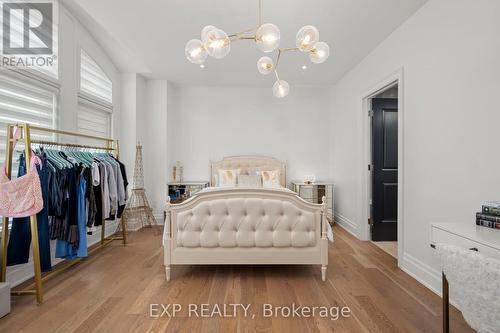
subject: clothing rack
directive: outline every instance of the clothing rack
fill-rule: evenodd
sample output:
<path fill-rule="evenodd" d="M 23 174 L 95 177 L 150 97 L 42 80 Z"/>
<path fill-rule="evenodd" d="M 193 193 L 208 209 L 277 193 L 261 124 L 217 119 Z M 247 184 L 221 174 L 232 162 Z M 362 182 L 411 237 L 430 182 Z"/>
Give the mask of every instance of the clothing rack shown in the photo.
<path fill-rule="evenodd" d="M 21 131 L 21 136 L 18 141 L 24 142 L 25 157 L 26 161 L 30 161 L 32 152 L 31 148 L 32 144 L 49 145 L 65 147 L 80 148 L 109 151 L 115 152 L 116 157 L 119 158 L 119 144 L 118 140 L 102 137 L 35 126 L 28 124 L 8 124 L 7 129 L 6 158 L 6 173 L 7 177 L 11 178 L 14 138 L 14 130 L 17 126 Z M 42 275 L 41 269 L 37 220 L 37 215 L 31 215 L 30 219 L 34 272 L 34 282 L 21 289 L 12 292 L 13 295 L 36 295 L 36 299 L 39 304 L 43 303 L 43 281 L 47 280 L 57 275 L 81 261 L 81 259 L 74 259 L 67 264 L 56 268 L 47 273 Z M 31 136 L 32 131 L 37 132 L 41 132 L 74 137 L 90 139 L 102 142 L 103 146 L 93 146 L 80 144 L 33 140 Z M 1 248 L 2 252 L 0 258 L 1 263 L 0 282 L 6 282 L 7 254 L 9 232 L 8 225 L 9 218 L 4 216 L 1 243 Z M 122 240 L 124 246 L 126 243 L 126 229 L 124 220 L 121 219 L 122 237 L 105 237 L 105 219 L 103 215 L 101 227 L 101 237 L 100 244 L 91 248 L 88 252 L 88 256 L 115 240 Z"/>

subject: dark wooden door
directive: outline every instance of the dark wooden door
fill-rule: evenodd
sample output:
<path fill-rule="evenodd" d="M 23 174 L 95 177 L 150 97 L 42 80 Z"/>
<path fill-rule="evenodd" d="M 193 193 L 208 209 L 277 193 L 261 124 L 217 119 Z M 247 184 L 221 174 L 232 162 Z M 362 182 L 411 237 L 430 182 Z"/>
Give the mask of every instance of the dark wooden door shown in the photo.
<path fill-rule="evenodd" d="M 373 116 L 372 121 L 372 162 L 373 166 L 372 179 L 372 223 L 371 231 L 373 241 L 397 241 L 397 201 L 398 185 L 397 181 L 398 165 L 398 106 L 397 99 L 387 98 L 374 98 L 372 101 Z"/>

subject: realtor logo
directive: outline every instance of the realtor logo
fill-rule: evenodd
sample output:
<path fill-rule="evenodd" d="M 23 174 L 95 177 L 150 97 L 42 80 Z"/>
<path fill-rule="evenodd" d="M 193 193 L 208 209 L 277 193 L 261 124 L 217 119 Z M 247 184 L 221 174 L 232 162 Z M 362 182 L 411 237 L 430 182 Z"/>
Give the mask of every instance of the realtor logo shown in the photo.
<path fill-rule="evenodd" d="M 57 0 L 30 0 L 26 1 L 16 0 L 0 0 L 1 10 L 0 16 L 1 24 L 1 28 L 0 67 L 11 67 L 24 68 L 35 67 L 49 69 L 56 65 L 57 51 L 55 48 L 57 36 L 57 25 L 55 13 L 56 13 Z"/>
<path fill-rule="evenodd" d="M 3 54 L 7 55 L 18 54 L 30 54 L 45 55 L 53 53 L 53 4 L 49 2 L 42 3 L 32 2 L 4 2 L 2 11 L 3 21 Z"/>

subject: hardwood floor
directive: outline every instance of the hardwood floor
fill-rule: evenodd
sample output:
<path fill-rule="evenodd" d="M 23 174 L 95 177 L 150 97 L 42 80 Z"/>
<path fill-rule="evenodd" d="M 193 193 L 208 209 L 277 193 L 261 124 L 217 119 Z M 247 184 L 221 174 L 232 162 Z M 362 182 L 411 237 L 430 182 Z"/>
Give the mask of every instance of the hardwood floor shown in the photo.
<path fill-rule="evenodd" d="M 130 234 L 128 246 L 112 245 L 87 261 L 45 283 L 45 303 L 37 307 L 33 296 L 13 297 L 12 313 L 0 320 L 0 332 L 237 332 L 441 332 L 441 299 L 397 268 L 395 259 L 371 243 L 359 241 L 340 228 L 334 227 L 335 243 L 330 246 L 329 257 L 328 278 L 326 282 L 321 281 L 320 268 L 315 266 L 173 266 L 172 281 L 166 283 L 162 264 L 163 256 L 160 236 L 147 229 Z M 180 303 L 185 310 L 190 303 L 228 304 L 233 303 L 251 304 L 251 308 L 256 314 L 255 318 L 243 316 L 243 311 L 237 318 L 199 318 L 187 316 L 187 309 L 172 317 L 150 318 L 149 313 L 151 303 Z M 306 318 L 263 318 L 260 310 L 263 303 L 277 305 L 327 306 L 350 307 L 351 317 L 334 320 L 317 316 Z M 451 315 L 451 332 L 471 332 L 459 312 L 453 309 Z"/>

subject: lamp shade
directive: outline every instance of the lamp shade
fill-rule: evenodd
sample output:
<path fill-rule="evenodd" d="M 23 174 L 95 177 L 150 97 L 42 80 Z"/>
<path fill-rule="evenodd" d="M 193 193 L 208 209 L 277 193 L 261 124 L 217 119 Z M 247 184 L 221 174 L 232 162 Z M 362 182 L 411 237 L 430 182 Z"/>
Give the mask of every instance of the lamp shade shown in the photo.
<path fill-rule="evenodd" d="M 323 63 L 329 57 L 329 53 L 330 53 L 328 44 L 324 42 L 317 42 L 313 47 L 309 53 L 309 57 L 312 62 L 318 64 Z"/>
<path fill-rule="evenodd" d="M 319 33 L 318 29 L 313 26 L 309 25 L 302 27 L 298 32 L 296 36 L 296 44 L 297 48 L 301 51 L 306 52 L 310 51 L 312 49 L 313 45 L 317 43 L 319 39 Z"/>
<path fill-rule="evenodd" d="M 257 29 L 256 33 L 255 38 L 257 45 L 261 51 L 266 52 L 271 52 L 275 50 L 279 46 L 280 40 L 280 32 L 279 28 L 275 25 L 270 23 L 267 23 L 262 25 Z"/>
<path fill-rule="evenodd" d="M 216 28 L 206 31 L 206 42 L 204 42 L 205 48 L 210 56 L 219 59 L 224 58 L 230 51 L 230 40 L 225 32 L 222 30 Z"/>
<path fill-rule="evenodd" d="M 193 40 L 188 41 L 185 47 L 185 54 L 187 59 L 192 63 L 197 64 L 201 64 L 205 61 L 207 57 L 207 53 L 201 40 L 195 39 L 191 39 Z"/>
<path fill-rule="evenodd" d="M 287 96 L 289 92 L 289 85 L 287 81 L 281 80 L 277 80 L 273 86 L 273 92 L 274 96 L 278 98 L 282 98 Z"/>
<path fill-rule="evenodd" d="M 260 73 L 266 75 L 272 72 L 274 68 L 273 60 L 270 57 L 264 56 L 260 58 L 257 63 L 257 68 Z"/>

